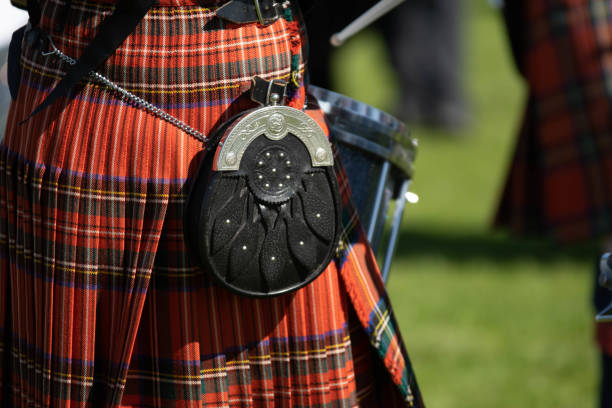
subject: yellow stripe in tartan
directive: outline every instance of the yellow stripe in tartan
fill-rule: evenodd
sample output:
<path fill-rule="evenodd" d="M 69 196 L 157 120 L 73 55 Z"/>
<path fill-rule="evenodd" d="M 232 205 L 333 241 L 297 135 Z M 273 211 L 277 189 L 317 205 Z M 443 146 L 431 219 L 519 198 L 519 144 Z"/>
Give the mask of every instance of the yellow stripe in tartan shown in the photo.
<path fill-rule="evenodd" d="M 370 338 L 370 341 L 374 347 L 378 349 L 379 347 L 377 339 L 381 337 L 382 333 L 386 333 L 390 338 L 394 336 L 390 326 L 389 326 L 387 317 L 389 313 L 388 306 L 385 310 L 382 315 L 377 303 L 372 304 L 370 301 L 372 309 L 376 315 L 379 319 L 379 320 L 374 331 L 375 339 Z M 369 301 L 371 296 L 364 278 L 362 274 L 362 270 L 358 265 L 357 268 L 358 273 L 359 281 L 364 290 L 368 295 L 368 299 Z M 351 256 L 353 257 L 355 256 L 352 250 L 349 249 Z M 380 330 L 383 324 L 386 326 L 382 330 Z M 351 244 L 348 248 L 352 248 Z"/>
<path fill-rule="evenodd" d="M 87 381 L 90 382 L 94 380 L 94 376 L 86 376 L 78 375 L 70 373 L 66 373 L 57 371 L 52 371 L 51 369 L 43 367 L 39 362 L 33 360 L 26 355 L 22 353 L 16 348 L 13 346 L 10 347 L 11 352 L 17 356 L 20 360 L 25 361 L 28 365 L 32 366 L 37 370 L 39 370 L 43 373 L 53 378 L 58 378 L 75 380 L 79 380 L 85 382 Z M 125 379 L 112 379 L 107 376 L 104 380 L 110 384 L 120 384 L 125 385 L 126 381 Z"/>
<path fill-rule="evenodd" d="M 367 295 L 368 300 L 370 300 L 371 294 L 368 287 L 362 274 L 362 270 L 361 266 L 358 261 L 354 259 L 353 261 L 357 266 L 356 268 L 359 273 L 356 274 L 362 287 L 364 291 Z M 383 321 L 384 312 L 382 315 L 377 303 L 375 302 L 369 302 L 372 309 L 381 321 Z M 355 258 L 356 256 L 352 250 L 353 245 L 349 243 L 349 251 L 351 258 Z M 348 244 L 348 239 L 345 239 L 347 242 Z"/>
<path fill-rule="evenodd" d="M 126 272 L 117 272 L 102 270 L 96 270 L 94 271 L 63 266 L 52 262 L 42 260 L 27 253 L 12 243 L 9 243 L 9 249 L 13 250 L 16 254 L 21 256 L 26 260 L 32 260 L 37 264 L 56 270 L 77 274 L 93 276 L 96 275 L 120 277 L 126 277 Z M 150 278 L 150 273 L 136 272 L 138 273 L 130 273 L 131 277 L 135 279 L 138 278 Z"/>
<path fill-rule="evenodd" d="M 60 184 L 56 182 L 45 182 L 44 186 L 52 187 L 84 193 L 96 194 L 110 196 L 132 197 L 139 198 L 148 198 L 163 199 L 167 198 L 178 199 L 185 199 L 188 195 L 184 193 L 143 193 L 119 191 L 96 189 L 83 188 L 81 187 L 64 184 Z M 32 177 L 31 180 L 38 185 L 43 185 L 43 179 L 39 177 Z M 7 165 L 6 168 L 8 173 L 12 169 L 12 165 Z"/>
<path fill-rule="evenodd" d="M 321 349 L 314 349 L 301 351 L 285 352 L 272 352 L 268 355 L 254 356 L 249 356 L 249 360 L 261 360 L 268 359 L 271 357 L 288 357 L 294 355 L 300 356 L 305 355 L 318 354 L 340 348 L 345 347 L 345 343 L 349 340 L 349 336 L 344 337 L 341 343 L 337 343 L 332 345 L 328 345 Z"/>
<path fill-rule="evenodd" d="M 375 328 L 375 332 L 378 332 L 383 323 L 386 321 L 386 318 L 389 313 L 389 311 L 390 310 L 386 309 L 382 316 L 379 318 L 381 319 L 378 324 L 377 324 Z"/>
<path fill-rule="evenodd" d="M 171 194 L 167 193 L 147 193 L 127 192 L 107 190 L 97 189 L 91 189 L 74 186 L 53 182 L 51 183 L 46 183 L 50 186 L 77 192 L 84 193 L 89 193 L 110 196 L 132 197 L 141 198 L 155 198 L 160 199 L 171 198 L 185 198 L 187 194 L 181 193 L 175 193 Z"/>
<path fill-rule="evenodd" d="M 187 94 L 191 93 L 215 91 L 219 90 L 234 89 L 240 87 L 240 83 L 235 85 L 234 85 L 194 88 L 186 90 L 150 90 L 138 88 L 123 88 L 130 92 L 137 93 L 162 94 Z M 47 73 L 24 63 L 22 64 L 23 68 L 38 75 L 56 80 L 60 80 L 64 76 Z M 91 87 L 107 89 L 105 86 L 90 82 L 91 81 L 86 81 L 86 85 Z M 289 76 L 286 75 L 280 78 L 285 78 Z"/>
<path fill-rule="evenodd" d="M 9 244 L 9 249 L 14 250 L 16 254 L 21 256 L 27 260 L 34 260 L 34 262 L 45 267 L 60 271 L 82 275 L 99 276 L 126 277 L 126 272 L 116 272 L 105 270 L 99 270 L 93 271 L 85 269 L 80 269 L 63 266 L 49 261 L 44 261 L 27 253 L 15 245 L 3 239 L 0 239 L 0 244 L 4 245 Z M 161 273 L 155 268 L 157 274 L 158 274 L 171 278 L 188 278 L 201 275 L 203 273 L 199 269 L 195 268 L 193 272 L 171 272 Z M 150 278 L 150 273 L 139 272 L 141 273 L 132 274 L 133 279 L 140 278 Z"/>
<path fill-rule="evenodd" d="M 156 8 L 149 11 L 149 14 L 162 14 L 166 15 L 181 14 L 196 14 L 202 12 L 210 12 L 215 9 L 211 8 L 200 7 L 194 8 L 173 8 L 159 7 L 161 8 Z"/>
<path fill-rule="evenodd" d="M 166 94 L 170 95 L 175 94 L 190 94 L 195 93 L 215 91 L 222 90 L 235 89 L 240 87 L 240 83 L 232 85 L 218 86 L 205 87 L 201 88 L 193 88 L 182 90 L 150 90 L 138 88 L 122 88 L 128 91 L 134 93 L 143 92 L 141 93 L 156 94 Z M 96 87 L 106 88 L 104 86 L 96 84 L 92 84 Z M 283 78 L 289 77 L 288 75 L 280 77 Z M 177 85 L 180 86 L 180 84 Z"/>
<path fill-rule="evenodd" d="M 53 74 L 46 73 L 30 65 L 29 65 L 22 60 L 21 66 L 22 68 L 39 75 L 45 77 L 50 78 L 56 80 L 58 80 L 62 78 L 62 76 Z"/>
<path fill-rule="evenodd" d="M 240 87 L 241 83 L 231 85 L 217 86 L 202 87 L 186 89 L 172 90 L 154 90 L 138 88 L 122 88 L 132 93 L 151 94 L 165 94 L 169 95 L 186 94 L 217 91 L 222 90 L 236 89 Z M 60 80 L 64 76 L 47 73 L 25 63 L 21 63 L 23 68 L 38 75 L 56 80 Z M 108 89 L 105 86 L 87 81 L 86 84 L 90 87 Z M 272 79 L 285 80 L 291 78 L 291 72 L 274 78 Z M 299 74 L 304 75 L 304 69 L 303 67 L 299 69 Z M 176 84 L 179 88 L 182 84 Z"/>
<path fill-rule="evenodd" d="M 140 370 L 130 369 L 128 375 L 147 375 L 178 380 L 195 380 L 200 379 L 201 375 L 222 372 L 226 370 L 226 366 L 231 366 L 247 364 L 254 360 L 268 360 L 272 357 L 284 357 L 292 355 L 317 354 L 321 354 L 328 351 L 345 347 L 346 342 L 349 340 L 349 336 L 345 336 L 342 340 L 342 342 L 330 345 L 322 349 L 316 349 L 304 351 L 288 352 L 283 352 L 279 353 L 275 352 L 266 355 L 250 356 L 248 360 L 236 360 L 226 362 L 224 367 L 209 368 L 200 370 L 200 373 L 196 375 L 180 374 L 173 374 L 160 372 L 153 370 Z"/>

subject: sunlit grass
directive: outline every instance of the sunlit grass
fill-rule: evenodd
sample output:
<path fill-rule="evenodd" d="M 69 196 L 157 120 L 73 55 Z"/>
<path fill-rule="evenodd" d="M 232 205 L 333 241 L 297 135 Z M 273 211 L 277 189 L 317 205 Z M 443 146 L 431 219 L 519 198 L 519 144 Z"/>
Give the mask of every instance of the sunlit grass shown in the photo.
<path fill-rule="evenodd" d="M 585 268 L 585 262 L 567 259 L 554 262 L 541 262 L 530 260 L 515 260 L 504 266 L 493 259 L 478 259 L 458 262 L 439 255 L 414 259 L 402 258 L 396 262 L 389 286 L 400 325 L 427 402 L 432 407 L 593 407 L 595 390 L 595 355 L 592 345 L 592 324 L 590 307 L 587 300 L 590 292 L 589 275 L 578 271 Z"/>

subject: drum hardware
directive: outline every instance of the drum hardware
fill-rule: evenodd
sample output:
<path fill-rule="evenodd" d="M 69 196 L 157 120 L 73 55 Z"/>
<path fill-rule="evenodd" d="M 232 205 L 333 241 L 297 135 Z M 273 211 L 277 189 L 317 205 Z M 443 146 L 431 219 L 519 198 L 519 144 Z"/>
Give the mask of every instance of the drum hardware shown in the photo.
<path fill-rule="evenodd" d="M 413 165 L 417 144 L 409 135 L 404 124 L 392 116 L 368 105 L 328 90 L 310 85 L 308 91 L 317 101 L 326 116 L 332 140 L 337 144 L 341 159 L 346 170 L 354 201 L 368 238 L 378 259 L 383 279 L 387 280 L 399 233 L 409 187 L 413 172 Z"/>
<path fill-rule="evenodd" d="M 611 253 L 606 253 L 601 256 L 600 262 L 600 272 L 598 281 L 599 285 L 608 289 L 608 290 L 612 290 L 612 260 Z M 596 322 L 612 322 L 612 303 L 611 303 L 599 313 L 596 316 Z"/>
<path fill-rule="evenodd" d="M 412 204 L 417 204 L 420 200 L 420 198 L 416 193 L 408 191 L 405 195 L 406 201 Z"/>
<path fill-rule="evenodd" d="M 383 261 L 381 270 L 383 281 L 386 283 L 388 279 L 391 264 L 397 242 L 398 237 L 406 201 L 405 197 L 410 185 L 410 180 L 407 179 L 402 182 L 398 199 L 397 199 L 395 211 L 391 222 L 392 228 L 390 233 L 389 242 Z"/>
<path fill-rule="evenodd" d="M 365 28 L 400 4 L 406 0 L 381 0 L 339 32 L 331 36 L 330 41 L 332 45 L 337 47 L 343 44 L 346 40 Z"/>

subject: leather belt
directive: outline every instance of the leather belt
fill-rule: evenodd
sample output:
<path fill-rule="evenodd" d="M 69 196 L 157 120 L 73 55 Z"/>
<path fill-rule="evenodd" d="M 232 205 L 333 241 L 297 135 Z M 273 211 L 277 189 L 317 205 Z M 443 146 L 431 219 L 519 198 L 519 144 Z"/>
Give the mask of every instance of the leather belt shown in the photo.
<path fill-rule="evenodd" d="M 265 0 L 231 0 L 216 10 L 216 15 L 221 18 L 228 21 L 239 24 L 258 22 L 264 26 L 272 23 L 282 16 L 284 8 L 288 7 L 289 1 Z"/>

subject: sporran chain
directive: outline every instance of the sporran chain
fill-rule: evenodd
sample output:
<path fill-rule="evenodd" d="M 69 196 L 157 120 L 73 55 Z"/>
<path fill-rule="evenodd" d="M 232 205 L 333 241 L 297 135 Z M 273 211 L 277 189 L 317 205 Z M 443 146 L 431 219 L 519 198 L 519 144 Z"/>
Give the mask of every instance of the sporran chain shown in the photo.
<path fill-rule="evenodd" d="M 161 119 L 177 127 L 201 142 L 206 143 L 208 139 L 204 134 L 198 131 L 187 124 L 156 106 L 119 86 L 104 76 L 94 71 L 90 71 L 89 75 L 98 82 L 114 91 L 118 92 L 125 99 L 131 102 L 138 107 L 151 113 Z M 53 55 L 72 66 L 76 64 L 76 60 L 63 53 L 55 45 L 49 37 L 49 44 L 52 50 L 47 52 L 42 52 L 42 56 L 49 56 Z"/>

